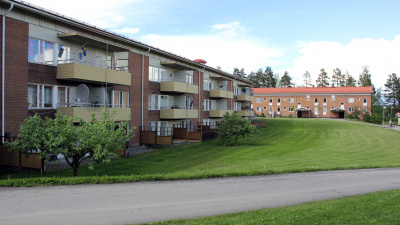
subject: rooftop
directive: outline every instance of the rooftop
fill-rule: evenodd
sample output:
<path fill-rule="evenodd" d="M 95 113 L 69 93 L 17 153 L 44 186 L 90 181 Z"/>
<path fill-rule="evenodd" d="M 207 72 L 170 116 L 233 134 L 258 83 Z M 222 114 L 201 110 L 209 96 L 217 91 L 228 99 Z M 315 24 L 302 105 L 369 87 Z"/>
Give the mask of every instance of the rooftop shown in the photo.
<path fill-rule="evenodd" d="M 373 93 L 372 87 L 371 86 L 367 86 L 365 87 L 293 87 L 271 88 L 253 88 L 253 93 L 256 94 L 256 93 L 265 94 L 290 93 L 369 93 Z"/>

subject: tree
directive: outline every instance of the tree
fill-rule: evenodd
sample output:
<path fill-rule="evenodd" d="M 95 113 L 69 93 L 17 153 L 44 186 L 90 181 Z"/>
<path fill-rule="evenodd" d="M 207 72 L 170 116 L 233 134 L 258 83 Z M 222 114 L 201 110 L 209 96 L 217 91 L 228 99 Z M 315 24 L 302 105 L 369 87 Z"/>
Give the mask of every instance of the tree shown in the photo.
<path fill-rule="evenodd" d="M 133 129 L 127 131 L 128 122 L 123 122 L 116 124 L 112 119 L 112 114 L 105 107 L 101 121 L 97 120 L 93 114 L 90 122 L 84 122 L 81 118 L 78 126 L 74 126 L 72 117 L 64 116 L 57 112 L 54 119 L 46 118 L 42 119 L 36 114 L 26 119 L 20 126 L 18 140 L 11 143 L 5 144 L 13 150 L 17 150 L 29 148 L 34 148 L 39 149 L 41 157 L 46 157 L 50 154 L 62 154 L 69 166 L 73 168 L 75 178 L 78 174 L 78 168 L 83 161 L 91 158 L 95 162 L 110 163 L 110 157 L 118 157 L 116 152 L 122 149 L 128 139 L 132 137 Z M 90 163 L 89 167 L 93 168 L 93 163 Z"/>
<path fill-rule="evenodd" d="M 358 85 L 361 86 L 372 86 L 371 75 L 369 72 L 369 70 L 368 65 L 367 67 L 366 65 L 362 67 L 362 72 L 359 76 L 359 78 Z"/>
<path fill-rule="evenodd" d="M 233 114 L 226 113 L 220 123 L 218 127 L 218 142 L 224 146 L 228 146 L 237 145 L 237 142 L 240 136 L 246 139 L 251 136 L 255 134 L 257 132 L 257 128 L 255 126 L 251 126 L 250 121 L 251 120 L 247 120 L 243 119 L 241 115 L 236 113 L 231 113 Z"/>
<path fill-rule="evenodd" d="M 288 75 L 290 74 L 286 71 L 285 70 L 284 74 L 280 80 L 280 86 L 283 87 L 287 87 L 291 85 L 293 85 L 291 81 L 293 79 Z"/>
<path fill-rule="evenodd" d="M 238 76 L 239 76 L 240 72 L 240 70 L 236 67 L 235 66 L 232 74 Z"/>
<path fill-rule="evenodd" d="M 239 72 L 239 76 L 241 77 L 245 77 L 246 73 L 245 75 L 245 71 L 244 68 L 241 68 Z"/>
<path fill-rule="evenodd" d="M 249 74 L 248 78 L 253 84 L 254 82 L 254 87 L 257 88 L 264 87 L 265 85 L 265 78 L 263 74 L 262 69 L 259 69 L 256 73 L 252 72 Z"/>
<path fill-rule="evenodd" d="M 276 87 L 277 82 L 276 81 L 274 74 L 271 68 L 272 67 L 266 67 L 266 70 L 264 71 L 265 81 L 265 85 L 263 86 L 268 87 Z"/>
<path fill-rule="evenodd" d="M 327 74 L 327 73 L 323 67 L 320 71 L 320 74 L 318 74 L 318 79 L 316 81 L 317 87 L 328 86 L 329 86 L 329 78 Z"/>
<path fill-rule="evenodd" d="M 311 76 L 309 72 L 310 71 L 306 71 L 303 75 L 303 83 L 304 81 L 303 85 L 306 87 L 313 85 L 311 83 Z"/>
<path fill-rule="evenodd" d="M 398 78 L 397 77 L 395 73 L 393 73 L 387 76 L 389 77 L 384 85 L 386 94 L 384 95 L 388 104 L 391 104 L 396 109 L 400 101 L 400 79 Z"/>
<path fill-rule="evenodd" d="M 343 86 L 345 85 L 345 75 L 343 74 L 342 73 L 340 69 L 338 68 L 337 68 L 333 70 L 332 79 L 331 77 L 332 84 L 333 86 L 336 82 L 336 87 Z"/>
<path fill-rule="evenodd" d="M 346 81 L 345 86 L 350 87 L 355 87 L 357 82 L 352 75 L 351 76 L 347 70 L 346 73 Z"/>

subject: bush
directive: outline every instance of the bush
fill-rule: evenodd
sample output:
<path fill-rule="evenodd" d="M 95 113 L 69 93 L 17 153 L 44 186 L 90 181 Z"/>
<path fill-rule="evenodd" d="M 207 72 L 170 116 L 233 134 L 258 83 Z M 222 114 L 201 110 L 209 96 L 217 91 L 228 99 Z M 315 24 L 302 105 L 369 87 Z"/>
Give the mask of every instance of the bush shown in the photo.
<path fill-rule="evenodd" d="M 236 145 L 239 137 L 243 137 L 246 138 L 255 134 L 257 129 L 255 126 L 251 126 L 250 122 L 252 121 L 248 120 L 244 120 L 240 114 L 234 113 L 232 114 L 226 113 L 220 123 L 218 127 L 218 134 L 217 138 L 220 144 L 221 144 L 225 146 L 230 145 Z"/>

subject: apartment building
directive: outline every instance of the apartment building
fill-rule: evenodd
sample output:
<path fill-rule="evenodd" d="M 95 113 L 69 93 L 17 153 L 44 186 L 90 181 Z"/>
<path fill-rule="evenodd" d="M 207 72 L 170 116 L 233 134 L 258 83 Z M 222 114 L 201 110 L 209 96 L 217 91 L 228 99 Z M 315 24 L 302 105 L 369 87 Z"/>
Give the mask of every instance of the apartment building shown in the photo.
<path fill-rule="evenodd" d="M 180 124 L 190 127 L 203 122 L 214 122 L 220 120 L 226 112 L 237 112 L 248 118 L 253 115 L 250 106 L 253 99 L 251 95 L 251 83 L 247 80 L 208 66 L 202 61 L 194 61 L 123 36 L 21 1 L 10 1 L 0 0 L 0 7 L 2 26 L 2 83 L 2 135 L 17 136 L 20 123 L 30 115 L 36 114 L 52 117 L 57 112 L 74 117 L 80 117 L 87 121 L 93 113 L 99 118 L 105 105 L 115 112 L 114 118 L 117 122 L 128 120 L 131 127 L 151 126 L 161 128 Z M 130 142 L 131 146 L 139 143 L 139 129 L 135 129 L 135 137 Z"/>
<path fill-rule="evenodd" d="M 288 87 L 286 88 L 253 88 L 254 95 L 253 108 L 258 116 L 264 113 L 267 117 L 290 116 L 301 118 L 321 117 L 324 118 L 344 118 L 353 113 L 355 109 L 365 112 L 371 112 L 371 96 L 373 92 L 372 87 Z"/>

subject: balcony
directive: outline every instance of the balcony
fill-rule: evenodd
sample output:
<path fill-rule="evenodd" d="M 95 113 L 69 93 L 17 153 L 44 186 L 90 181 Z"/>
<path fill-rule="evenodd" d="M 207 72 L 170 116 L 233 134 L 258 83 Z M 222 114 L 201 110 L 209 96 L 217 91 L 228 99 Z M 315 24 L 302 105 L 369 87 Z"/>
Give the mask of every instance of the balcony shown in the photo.
<path fill-rule="evenodd" d="M 99 83 L 104 83 L 106 82 L 111 85 L 131 85 L 131 74 L 127 72 L 123 72 L 124 68 L 118 68 L 110 69 L 110 67 L 104 68 L 100 65 L 96 65 L 95 63 L 79 60 L 68 60 L 63 64 L 58 64 L 57 69 L 57 74 L 56 79 L 74 81 L 80 82 Z"/>
<path fill-rule="evenodd" d="M 198 118 L 198 109 L 189 108 L 181 107 L 172 107 L 168 108 L 161 108 L 160 111 L 160 119 L 186 119 L 186 118 L 190 119 L 194 118 Z"/>
<path fill-rule="evenodd" d="M 248 110 L 250 111 L 243 110 L 237 111 L 237 113 L 241 115 L 243 116 L 241 117 L 250 117 L 254 116 L 254 111 Z"/>
<path fill-rule="evenodd" d="M 224 117 L 224 115 L 228 112 L 230 114 L 234 113 L 233 112 L 233 110 L 227 109 L 213 109 L 209 111 L 209 117 L 220 118 Z"/>
<path fill-rule="evenodd" d="M 101 119 L 104 108 L 99 105 L 94 106 L 91 104 L 86 105 L 85 103 L 85 105 L 81 105 L 81 107 L 58 107 L 56 112 L 60 112 L 64 115 L 70 116 L 73 118 L 73 122 L 79 122 L 78 118 L 77 117 L 81 118 L 86 122 L 90 121 L 91 119 L 91 115 L 95 113 L 95 118 L 99 120 Z M 115 112 L 112 119 L 115 121 L 128 121 L 130 120 L 131 110 L 130 108 L 109 108 L 110 113 Z"/>
<path fill-rule="evenodd" d="M 237 101 L 248 101 L 253 102 L 254 100 L 254 96 L 246 95 L 237 95 Z"/>
<path fill-rule="evenodd" d="M 225 98 L 232 99 L 233 97 L 233 92 L 221 89 L 215 89 L 210 91 L 210 98 Z"/>
<path fill-rule="evenodd" d="M 183 93 L 198 94 L 198 85 L 194 84 L 190 84 L 183 81 L 177 80 L 172 80 L 174 81 L 168 80 L 164 81 L 161 81 L 160 84 L 160 91 L 165 92 L 172 92 Z"/>

